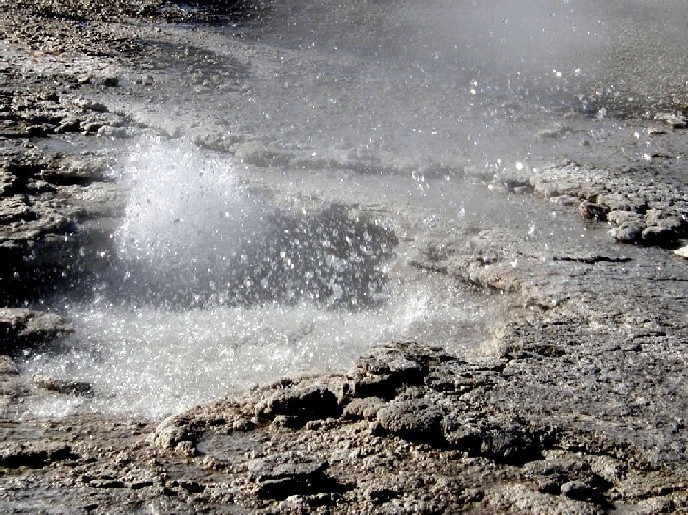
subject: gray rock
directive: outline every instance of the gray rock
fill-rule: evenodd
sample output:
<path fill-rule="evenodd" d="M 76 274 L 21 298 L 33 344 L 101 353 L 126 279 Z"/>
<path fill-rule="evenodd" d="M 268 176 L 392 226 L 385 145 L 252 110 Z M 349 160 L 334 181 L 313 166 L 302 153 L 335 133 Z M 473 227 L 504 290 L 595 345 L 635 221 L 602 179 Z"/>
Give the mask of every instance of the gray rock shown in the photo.
<path fill-rule="evenodd" d="M 32 210 L 24 196 L 17 195 L 9 198 L 3 198 L 0 202 L 0 224 L 5 225 L 17 222 L 24 222 L 37 219 L 36 213 Z"/>
<path fill-rule="evenodd" d="M 480 451 L 482 434 L 482 430 L 475 420 L 466 415 L 465 409 L 459 408 L 446 415 L 441 422 L 441 429 L 443 434 L 443 438 L 447 441 L 451 448 L 473 455 L 478 455 Z"/>
<path fill-rule="evenodd" d="M 588 461 L 579 457 L 556 452 L 551 454 L 547 460 L 529 462 L 522 468 L 538 482 L 538 491 L 555 495 L 561 494 L 572 499 L 605 503 L 604 494 L 614 483 L 595 473 Z M 607 456 L 602 456 L 591 459 L 598 469 L 600 466 L 607 467 L 612 465 L 614 460 Z M 618 469 L 613 472 L 612 480 L 617 481 L 620 477 Z"/>
<path fill-rule="evenodd" d="M 128 135 L 126 129 L 118 127 L 113 127 L 109 125 L 102 125 L 97 131 L 97 135 L 114 139 L 122 139 L 127 138 Z"/>
<path fill-rule="evenodd" d="M 583 500 L 587 500 L 595 497 L 597 493 L 588 483 L 581 481 L 570 481 L 561 485 L 560 490 L 562 495 L 572 499 Z"/>
<path fill-rule="evenodd" d="M 359 360 L 353 375 L 353 393 L 357 397 L 377 396 L 383 398 L 389 398 L 393 396 L 398 386 L 420 384 L 427 374 L 429 362 L 443 360 L 445 355 L 440 349 L 425 346 L 414 343 L 401 343 L 377 347 L 373 349 Z"/>
<path fill-rule="evenodd" d="M 285 417 L 285 422 L 288 426 L 301 427 L 311 420 L 322 419 L 333 417 L 338 418 L 341 413 L 341 408 L 334 393 L 324 386 L 320 385 L 315 386 L 292 384 L 281 386 L 278 382 L 274 387 L 266 391 L 263 399 L 256 403 L 254 412 L 256 417 L 271 419 L 280 416 Z"/>
<path fill-rule="evenodd" d="M 613 210 L 607 214 L 607 219 L 609 222 L 619 226 L 626 224 L 630 224 L 635 225 L 644 226 L 644 216 L 641 214 L 633 211 L 623 210 L 617 210 Z"/>
<path fill-rule="evenodd" d="M 440 426 L 443 416 L 442 410 L 422 399 L 415 400 L 401 401 L 395 400 L 385 407 L 378 411 L 377 420 L 382 428 L 387 432 L 401 437 L 409 441 L 430 443 L 440 447 L 444 444 Z"/>
<path fill-rule="evenodd" d="M 605 221 L 608 213 L 610 209 L 606 206 L 586 201 L 584 201 L 578 205 L 578 212 L 581 218 L 585 220 Z"/>
<path fill-rule="evenodd" d="M 22 467 L 33 468 L 41 468 L 50 463 L 66 460 L 74 459 L 78 457 L 72 450 L 71 446 L 47 442 L 43 442 L 43 444 L 39 445 L 32 443 L 26 445 L 22 444 L 18 445 L 11 444 L 0 447 L 0 467 L 14 469 Z"/>
<path fill-rule="evenodd" d="M 328 467 L 327 462 L 303 456 L 297 453 L 280 453 L 266 458 L 253 460 L 248 464 L 249 478 L 259 487 L 257 492 L 260 497 L 275 499 L 283 499 L 291 495 L 309 494 L 332 491 L 336 489 L 336 484 L 323 473 Z"/>
<path fill-rule="evenodd" d="M 511 464 L 521 465 L 530 461 L 541 459 L 542 455 L 542 447 L 539 437 L 522 426 L 512 425 L 511 426 L 497 427 L 483 432 L 481 435 L 480 454 L 499 462 Z"/>
<path fill-rule="evenodd" d="M 32 381 L 35 386 L 47 390 L 63 394 L 80 395 L 91 395 L 93 392 L 91 384 L 87 382 L 59 379 L 41 374 L 37 374 L 32 377 Z"/>
<path fill-rule="evenodd" d="M 0 353 L 6 354 L 15 352 L 21 349 L 52 340 L 61 335 L 70 333 L 74 330 L 60 317 L 56 314 L 30 310 L 26 308 L 0 308 Z"/>
<path fill-rule="evenodd" d="M 650 209 L 645 215 L 645 224 L 646 228 L 642 231 L 642 238 L 643 242 L 656 245 L 668 245 L 672 244 L 683 235 L 688 225 L 686 219 L 680 214 L 669 212 L 659 209 Z"/>
<path fill-rule="evenodd" d="M 388 404 L 383 399 L 376 397 L 366 397 L 362 398 L 354 398 L 344 409 L 343 415 L 348 418 L 357 419 L 372 420 L 376 420 L 379 410 Z"/>
<path fill-rule="evenodd" d="M 79 97 L 72 99 L 72 104 L 85 112 L 90 111 L 102 113 L 107 112 L 108 108 L 104 104 L 87 99 Z"/>
<path fill-rule="evenodd" d="M 616 240 L 622 243 L 632 243 L 638 241 L 642 239 L 643 229 L 641 225 L 636 225 L 625 224 L 611 229 L 610 232 L 611 236 Z"/>
<path fill-rule="evenodd" d="M 616 211 L 621 211 L 631 213 L 640 213 L 647 210 L 647 203 L 645 199 L 637 195 L 626 193 L 607 193 L 599 195 L 596 202 L 605 206 L 613 212 Z M 610 219 L 610 215 L 606 218 Z"/>
<path fill-rule="evenodd" d="M 630 243 L 641 240 L 642 232 L 645 224 L 643 215 L 632 211 L 618 210 L 614 210 L 607 214 L 607 220 L 616 226 L 610 230 L 611 235 L 618 241 L 625 243 Z"/>
<path fill-rule="evenodd" d="M 158 447 L 165 450 L 174 450 L 180 445 L 182 454 L 186 454 L 189 446 L 186 442 L 193 444 L 196 438 L 195 431 L 189 427 L 190 418 L 180 416 L 174 416 L 166 419 L 158 425 L 155 431 L 149 436 L 149 440 Z"/>

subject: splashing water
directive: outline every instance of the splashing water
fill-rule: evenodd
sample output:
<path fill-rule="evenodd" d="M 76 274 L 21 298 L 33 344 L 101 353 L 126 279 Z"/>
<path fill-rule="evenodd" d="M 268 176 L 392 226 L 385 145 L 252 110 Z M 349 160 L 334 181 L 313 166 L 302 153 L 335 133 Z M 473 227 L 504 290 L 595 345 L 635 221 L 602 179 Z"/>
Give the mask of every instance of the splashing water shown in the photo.
<path fill-rule="evenodd" d="M 79 295 L 69 292 L 54 303 L 71 318 L 76 332 L 62 341 L 58 350 L 34 354 L 24 363 L 24 372 L 92 383 L 95 394 L 92 398 L 66 397 L 36 401 L 30 410 L 37 415 L 58 416 L 77 411 L 115 412 L 157 418 L 207 400 L 245 390 L 252 385 L 297 371 L 327 371 L 347 369 L 368 346 L 394 339 L 408 339 L 423 334 L 429 343 L 443 334 L 437 321 L 441 319 L 451 332 L 476 323 L 481 314 L 467 308 L 462 293 L 442 285 L 443 299 L 433 285 L 389 280 L 387 269 L 397 242 L 394 232 L 383 224 L 351 217 L 344 206 L 327 206 L 311 217 L 274 208 L 241 183 L 227 158 L 204 154 L 187 142 L 144 141 L 132 146 L 132 154 L 115 173 L 130 195 L 122 222 L 112 235 L 108 268 L 81 272 L 89 278 Z"/>
<path fill-rule="evenodd" d="M 104 240 L 104 266 L 90 262 L 88 248 L 74 290 L 53 301 L 53 308 L 70 317 L 76 330 L 55 352 L 29 355 L 24 371 L 93 383 L 94 398 L 53 398 L 31 408 L 46 415 L 90 410 L 158 417 L 299 370 L 345 370 L 368 346 L 393 339 L 413 339 L 454 349 L 479 343 L 491 312 L 447 277 L 413 269 L 411 251 L 462 245 L 465 238 L 495 226 L 520 231 L 532 238 L 563 235 L 564 216 L 546 226 L 548 206 L 539 214 L 515 202 L 495 204 L 483 187 L 470 191 L 455 178 L 466 165 L 498 175 L 505 162 L 515 162 L 520 172 L 542 157 L 580 154 L 580 145 L 589 139 L 588 124 L 563 115 L 606 108 L 610 95 L 595 92 L 588 106 L 589 86 L 607 83 L 605 69 L 619 57 L 608 44 L 614 34 L 603 20 L 618 7 L 591 1 L 477 2 L 374 2 L 361 6 L 325 0 L 278 2 L 260 23 L 245 27 L 164 28 L 184 36 L 175 44 L 155 43 L 147 47 L 156 86 L 136 110 L 137 93 L 126 99 L 137 120 L 170 135 L 199 127 L 198 142 L 243 158 L 250 169 L 238 171 L 229 155 L 203 152 L 186 140 L 135 142 L 114 175 L 128 195 L 121 222 Z M 269 178 L 265 191 L 251 186 L 252 172 Z M 595 122 L 598 130 L 611 124 L 609 116 Z"/>
<path fill-rule="evenodd" d="M 227 159 L 204 157 L 189 143 L 183 141 L 173 146 L 159 142 L 140 144 L 120 178 L 131 193 L 123 223 L 114 234 L 114 260 L 106 290 L 123 300 L 172 306 L 215 305 L 243 305 L 276 302 L 292 303 L 304 299 L 331 305 L 371 304 L 379 300 L 384 280 L 384 262 L 390 258 L 396 239 L 392 231 L 382 225 L 350 217 L 345 206 L 329 205 L 310 216 L 287 209 L 277 210 L 241 185 Z"/>
<path fill-rule="evenodd" d="M 61 415 L 76 410 L 90 410 L 160 417 L 203 401 L 244 390 L 259 382 L 277 378 L 294 371 L 322 371 L 346 368 L 370 344 L 392 338 L 403 331 L 422 306 L 412 303 L 362 314 L 358 313 L 320 310 L 308 303 L 293 306 L 196 308 L 180 312 L 150 307 L 79 306 L 74 314 L 76 335 L 62 343 L 68 351 L 58 356 L 44 354 L 36 355 L 26 368 L 30 372 L 91 382 L 97 395 L 92 399 L 72 399 L 59 403 L 52 400 L 33 407 L 34 412 L 44 415 Z"/>
<path fill-rule="evenodd" d="M 200 159 L 189 142 L 182 141 L 177 144 L 164 144 L 160 141 L 147 141 L 137 144 L 120 178 L 130 195 L 123 224 L 114 234 L 116 254 L 122 259 L 155 273 L 164 274 L 169 281 L 169 274 L 183 274 L 182 280 L 187 281 L 236 255 L 237 249 L 253 237 L 267 231 L 264 208 L 241 187 L 230 167 L 217 160 Z"/>

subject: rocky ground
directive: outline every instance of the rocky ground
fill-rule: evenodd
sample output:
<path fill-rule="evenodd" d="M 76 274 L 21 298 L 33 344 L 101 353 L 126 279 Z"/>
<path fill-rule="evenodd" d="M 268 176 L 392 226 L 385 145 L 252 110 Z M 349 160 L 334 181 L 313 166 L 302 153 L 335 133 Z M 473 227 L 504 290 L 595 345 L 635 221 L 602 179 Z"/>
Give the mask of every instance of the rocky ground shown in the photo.
<path fill-rule="evenodd" d="M 55 421 L 22 416 L 22 399 L 37 395 L 89 395 L 89 385 L 20 375 L 14 358 L 28 348 L 49 348 L 50 339 L 71 329 L 57 316 L 27 309 L 24 304 L 77 266 L 72 256 L 88 235 L 89 224 L 112 206 L 118 191 L 107 180 L 108 152 L 64 153 L 58 141 L 107 141 L 110 146 L 138 131 L 136 122 L 91 99 L 118 85 L 112 70 L 137 52 L 137 24 L 154 20 L 194 20 L 226 15 L 221 9 L 191 10 L 160 2 L 58 2 L 34 0 L 2 3 L 0 79 L 0 294 L 0 392 L 1 396 L 0 507 L 7 513 L 365 512 L 590 513 L 688 513 L 686 347 L 688 339 L 688 262 L 680 255 L 688 237 L 688 199 L 684 190 L 688 137 L 680 110 L 685 97 L 673 91 L 663 102 L 678 110 L 636 122 L 654 142 L 649 155 L 615 168 L 593 158 L 495 174 L 466 168 L 465 173 L 509 194 L 571 207 L 592 227 L 607 224 L 610 242 L 597 252 L 551 248 L 496 230 L 483 230 L 460 245 L 435 241 L 425 246 L 411 264 L 419 270 L 473 285 L 485 295 L 506 291 L 511 297 L 512 321 L 495 331 L 490 357 L 458 357 L 420 343 L 392 343 L 372 349 L 346 374 L 290 378 L 258 388 L 241 398 L 204 405 L 159 423 L 80 414 Z M 118 23 L 129 16 L 138 20 L 127 26 Z"/>

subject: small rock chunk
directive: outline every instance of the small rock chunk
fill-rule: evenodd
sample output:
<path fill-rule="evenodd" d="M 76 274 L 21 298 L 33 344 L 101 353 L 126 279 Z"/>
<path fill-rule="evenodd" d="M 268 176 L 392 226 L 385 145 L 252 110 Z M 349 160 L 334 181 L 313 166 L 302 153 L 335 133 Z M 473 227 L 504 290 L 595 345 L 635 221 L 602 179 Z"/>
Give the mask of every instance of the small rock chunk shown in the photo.
<path fill-rule="evenodd" d="M 440 349 L 436 348 L 423 346 L 411 341 L 410 343 L 397 343 L 375 347 L 366 355 L 359 359 L 354 375 L 354 396 L 359 397 L 377 396 L 386 399 L 394 398 L 397 387 L 421 384 L 428 373 L 430 361 L 442 361 L 448 358 Z"/>
<path fill-rule="evenodd" d="M 268 397 L 255 405 L 255 415 L 260 418 L 266 418 L 273 419 L 278 416 L 286 417 L 287 425 L 296 428 L 301 427 L 309 421 L 314 420 L 339 417 L 341 410 L 337 398 L 333 392 L 322 386 L 290 386 L 275 389 Z"/>
<path fill-rule="evenodd" d="M 306 457 L 296 453 L 287 452 L 274 455 L 265 458 L 253 460 L 248 464 L 249 474 L 249 479 L 257 484 L 258 488 L 257 493 L 259 497 L 274 499 L 284 499 L 291 495 L 302 494 L 309 494 L 332 491 L 338 484 L 323 473 L 329 467 L 327 462 Z"/>
<path fill-rule="evenodd" d="M 443 413 L 439 408 L 428 403 L 421 399 L 410 400 L 392 401 L 389 405 L 378 412 L 377 419 L 380 425 L 385 431 L 399 436 L 409 441 L 429 443 L 436 445 L 443 443 L 440 427 L 443 417 Z"/>
<path fill-rule="evenodd" d="M 51 391 L 63 394 L 74 395 L 90 395 L 93 393 L 91 384 L 87 382 L 58 379 L 42 374 L 37 374 L 33 376 L 32 381 L 34 385 L 45 390 Z"/>

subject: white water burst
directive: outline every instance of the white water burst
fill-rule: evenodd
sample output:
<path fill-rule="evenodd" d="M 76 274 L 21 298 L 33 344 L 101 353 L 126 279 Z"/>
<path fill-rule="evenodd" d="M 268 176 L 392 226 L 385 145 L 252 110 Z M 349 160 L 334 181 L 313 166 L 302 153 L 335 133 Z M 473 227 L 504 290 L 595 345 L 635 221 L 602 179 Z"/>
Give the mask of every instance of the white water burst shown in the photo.
<path fill-rule="evenodd" d="M 155 140 L 145 140 L 135 145 L 129 157 L 120 170 L 120 180 L 130 194 L 123 223 L 114 234 L 116 251 L 122 259 L 131 260 L 173 273 L 186 273 L 218 265 L 227 259 L 257 231 L 266 229 L 261 206 L 242 187 L 234 174 L 230 161 L 201 156 L 191 143 L 185 140 L 166 142 Z"/>

